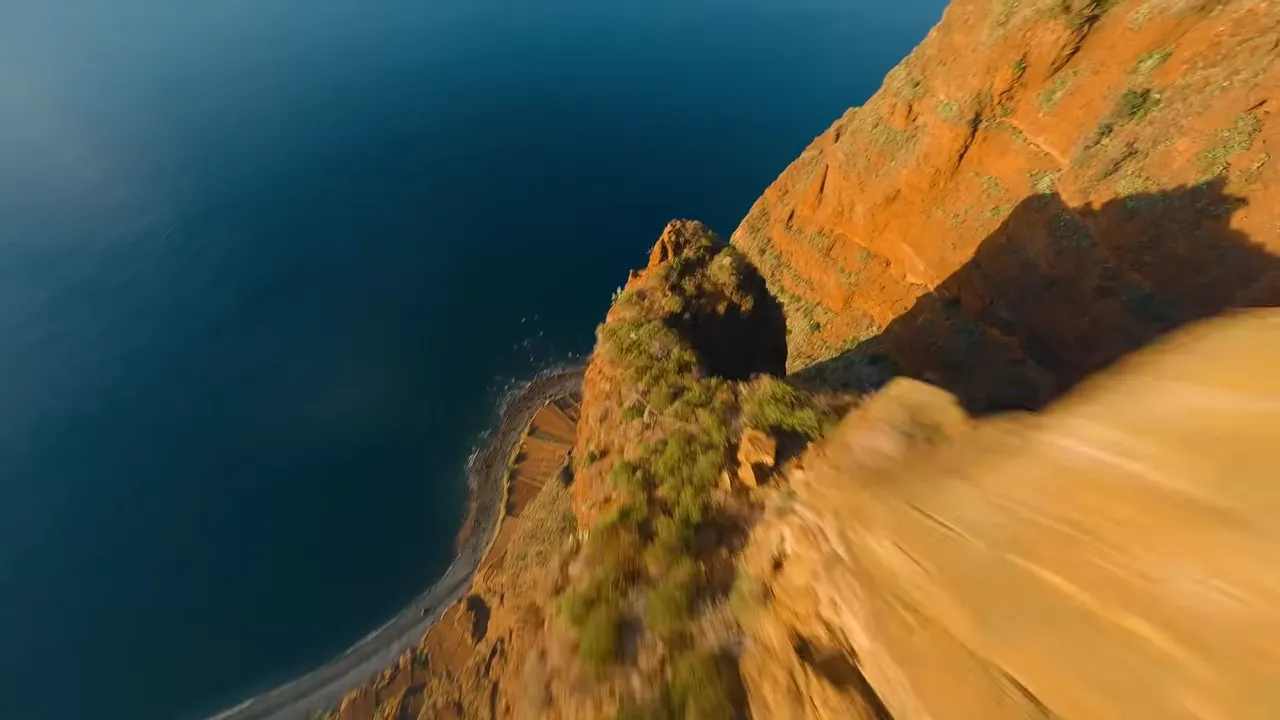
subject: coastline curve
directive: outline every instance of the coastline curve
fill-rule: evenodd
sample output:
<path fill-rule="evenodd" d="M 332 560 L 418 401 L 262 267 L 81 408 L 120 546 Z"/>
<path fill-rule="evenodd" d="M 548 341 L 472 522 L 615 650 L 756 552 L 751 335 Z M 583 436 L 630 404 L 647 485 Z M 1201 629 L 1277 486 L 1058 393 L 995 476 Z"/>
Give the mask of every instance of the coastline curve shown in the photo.
<path fill-rule="evenodd" d="M 457 556 L 440 578 L 396 615 L 320 667 L 207 718 L 211 720 L 304 720 L 338 703 L 345 694 L 396 661 L 401 654 L 415 646 L 452 604 L 465 594 L 489 548 L 503 516 L 501 500 L 508 461 L 534 414 L 547 403 L 581 390 L 583 365 L 549 369 L 507 392 L 500 401 L 496 423 L 486 445 L 469 456 L 466 468 L 469 490 L 468 510 L 458 537 Z"/>

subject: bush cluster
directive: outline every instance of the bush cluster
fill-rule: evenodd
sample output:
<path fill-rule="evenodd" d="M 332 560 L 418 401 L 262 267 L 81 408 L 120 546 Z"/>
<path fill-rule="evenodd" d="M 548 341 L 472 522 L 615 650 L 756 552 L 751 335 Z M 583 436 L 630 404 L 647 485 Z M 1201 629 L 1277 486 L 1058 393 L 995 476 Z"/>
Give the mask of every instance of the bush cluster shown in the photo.
<path fill-rule="evenodd" d="M 811 397 L 803 391 L 778 378 L 764 376 L 756 379 L 744 389 L 741 400 L 743 421 L 747 426 L 770 432 L 790 432 L 799 434 L 811 439 L 821 437 L 835 419 L 831 415 L 814 404 Z"/>
<path fill-rule="evenodd" d="M 741 693 L 741 683 L 725 658 L 713 653 L 685 652 L 671 662 L 670 681 L 645 700 L 639 701 L 629 698 L 624 701 L 618 714 L 619 720 L 720 720 L 737 717 Z"/>
<path fill-rule="evenodd" d="M 739 399 L 732 384 L 705 373 L 693 348 L 672 326 L 674 318 L 699 299 L 740 295 L 743 266 L 736 250 L 707 241 L 668 261 L 648 282 L 631 288 L 617 299 L 614 318 L 599 329 L 597 350 L 623 371 L 626 381 L 620 417 L 626 423 L 643 423 L 639 433 L 648 439 L 616 457 L 607 477 L 622 501 L 591 530 L 582 550 L 583 567 L 590 568 L 560 600 L 560 614 L 579 631 L 579 660 L 586 673 L 598 676 L 620 661 L 621 632 L 637 620 L 666 646 L 670 681 L 644 703 L 625 705 L 621 718 L 731 718 L 736 674 L 717 657 L 695 649 L 691 633 L 706 586 L 706 569 L 699 559 L 698 539 L 713 510 L 711 498 L 729 459 Z M 826 418 L 807 397 L 781 381 L 768 379 L 755 382 L 742 397 L 745 422 L 762 429 L 796 432 L 811 437 L 821 434 Z"/>
<path fill-rule="evenodd" d="M 737 268 L 729 258 L 716 264 L 716 278 L 706 279 L 708 261 L 716 255 L 709 244 L 672 259 L 648 286 L 631 288 L 618 299 L 620 315 L 599 330 L 599 350 L 625 372 L 629 394 L 619 414 L 625 423 L 645 422 L 654 439 L 640 444 L 626 457 L 618 457 L 607 475 L 610 482 L 623 500 L 593 528 L 582 551 L 589 573 L 560 598 L 560 615 L 579 630 L 579 658 L 585 671 L 598 675 L 618 661 L 619 634 L 630 607 L 642 608 L 646 629 L 674 645 L 680 645 L 695 615 L 704 572 L 694 553 L 694 538 L 709 515 L 711 494 L 728 459 L 730 423 L 737 408 L 733 388 L 723 380 L 704 374 L 695 351 L 665 320 L 691 302 L 690 292 L 701 292 L 703 283 L 728 283 Z"/>

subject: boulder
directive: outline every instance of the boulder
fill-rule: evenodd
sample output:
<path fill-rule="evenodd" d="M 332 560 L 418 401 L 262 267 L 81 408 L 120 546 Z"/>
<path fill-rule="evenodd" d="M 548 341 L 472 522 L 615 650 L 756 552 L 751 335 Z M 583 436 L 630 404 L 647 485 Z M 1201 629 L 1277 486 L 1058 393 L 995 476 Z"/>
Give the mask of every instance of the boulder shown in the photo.
<path fill-rule="evenodd" d="M 766 481 L 773 470 L 777 457 L 777 440 L 767 433 L 753 428 L 744 429 L 738 448 L 738 480 L 749 487 L 756 487 Z"/>

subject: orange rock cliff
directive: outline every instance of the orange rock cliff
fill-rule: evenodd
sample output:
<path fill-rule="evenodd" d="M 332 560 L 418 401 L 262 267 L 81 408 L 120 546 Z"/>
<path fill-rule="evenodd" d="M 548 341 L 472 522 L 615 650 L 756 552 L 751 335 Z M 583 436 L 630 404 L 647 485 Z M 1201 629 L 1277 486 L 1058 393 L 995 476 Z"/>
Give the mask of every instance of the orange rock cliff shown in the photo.
<path fill-rule="evenodd" d="M 957 389 L 972 409 L 1037 407 L 1106 363 L 1178 324 L 1237 306 L 1274 305 L 1280 296 L 1275 257 L 1280 248 L 1280 119 L 1280 10 L 1275 2 L 1190 0 L 955 0 L 923 43 L 887 76 L 883 86 L 864 106 L 847 111 L 767 188 L 731 239 L 758 265 L 786 310 L 790 369 L 808 377 L 875 381 L 900 372 Z"/>
<path fill-rule="evenodd" d="M 1280 508 L 1280 310 L 1280 227 L 1280 2 L 1254 0 L 954 0 L 939 23 L 866 104 L 845 113 L 768 187 L 727 243 L 696 221 L 674 221 L 613 303 L 585 373 L 571 459 L 543 489 L 511 547 L 536 546 L 536 559 L 483 575 L 467 600 L 496 612 L 483 637 L 452 641 L 445 659 L 428 643 L 382 677 L 339 714 L 345 720 L 388 717 L 669 718 L 1272 718 L 1280 716 Z"/>

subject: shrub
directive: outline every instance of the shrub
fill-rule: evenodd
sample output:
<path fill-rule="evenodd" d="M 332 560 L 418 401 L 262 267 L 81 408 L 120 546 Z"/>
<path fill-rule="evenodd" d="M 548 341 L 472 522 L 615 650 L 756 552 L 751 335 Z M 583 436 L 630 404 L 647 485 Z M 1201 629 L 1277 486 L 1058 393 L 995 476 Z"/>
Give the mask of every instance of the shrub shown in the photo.
<path fill-rule="evenodd" d="M 654 543 L 646 547 L 643 553 L 644 563 L 650 577 L 659 577 L 669 571 L 683 556 L 682 552 L 677 548 L 671 546 Z"/>
<path fill-rule="evenodd" d="M 669 412 L 683 393 L 683 383 L 678 375 L 652 377 L 647 385 L 648 392 L 648 402 L 656 412 L 664 414 Z"/>
<path fill-rule="evenodd" d="M 622 459 L 614 465 L 609 475 L 610 484 L 617 489 L 632 496 L 641 497 L 645 495 L 647 488 L 643 472 L 632 463 Z"/>
<path fill-rule="evenodd" d="M 1117 118 L 1132 121 L 1140 120 L 1158 107 L 1160 103 L 1159 95 L 1155 94 L 1148 88 L 1129 89 L 1124 92 L 1114 113 Z"/>
<path fill-rule="evenodd" d="M 678 294 L 672 293 L 666 295 L 661 302 L 661 309 L 664 315 L 677 315 L 683 312 L 685 308 L 685 298 Z"/>
<path fill-rule="evenodd" d="M 694 526 L 682 522 L 675 517 L 668 515 L 660 515 L 652 521 L 653 537 L 649 546 L 644 551 L 645 564 L 651 575 L 657 577 L 668 573 L 683 560 L 689 557 L 692 545 Z"/>
<path fill-rule="evenodd" d="M 763 583 L 744 573 L 740 570 L 736 576 L 729 597 L 729 605 L 734 617 L 741 621 L 749 617 L 768 600 L 768 591 Z"/>
<path fill-rule="evenodd" d="M 1068 0 L 1059 0 L 1059 9 L 1070 27 L 1074 30 L 1080 30 L 1092 26 L 1115 4 L 1115 0 L 1091 0 L 1077 7 L 1073 7 L 1073 3 Z"/>
<path fill-rule="evenodd" d="M 639 581 L 642 570 L 642 551 L 638 527 L 645 518 L 644 507 L 637 504 L 628 503 L 618 507 L 595 526 L 582 551 L 590 562 L 591 574 L 576 587 L 567 592 L 560 608 L 563 617 L 574 625 L 581 625 L 587 612 L 602 604 L 619 604 L 631 588 Z"/>
<path fill-rule="evenodd" d="M 717 422 L 724 424 L 724 418 L 732 408 L 733 398 L 725 382 L 716 378 L 702 378 L 686 375 L 675 382 L 679 392 L 674 396 L 672 405 L 664 415 L 686 423 L 690 422 L 701 410 L 712 414 L 708 417 L 717 417 Z"/>
<path fill-rule="evenodd" d="M 686 720 L 720 720 L 737 716 L 735 698 L 738 684 L 733 676 L 733 672 L 722 658 L 710 653 L 688 653 L 676 659 L 671 672 L 671 702 Z"/>
<path fill-rule="evenodd" d="M 682 423 L 691 423 L 695 420 L 694 412 L 694 408 L 687 403 L 683 402 L 674 402 L 666 410 L 664 416 L 675 420 Z"/>
<path fill-rule="evenodd" d="M 798 433 L 810 438 L 822 436 L 826 426 L 832 419 L 829 415 L 814 406 L 809 396 L 786 382 L 777 378 L 765 376 L 757 379 L 743 394 L 743 420 L 748 426 L 765 431 L 785 431 Z"/>
<path fill-rule="evenodd" d="M 563 593 L 557 600 L 556 610 L 559 617 L 574 627 L 581 627 L 594 606 L 595 599 L 591 593 L 570 590 Z"/>
<path fill-rule="evenodd" d="M 592 539 L 594 543 L 605 542 L 604 538 L 613 536 L 621 532 L 623 536 L 633 534 L 636 526 L 646 518 L 647 510 L 642 503 L 637 500 L 632 500 L 614 506 L 598 520 L 592 530 Z"/>
<path fill-rule="evenodd" d="M 677 519 L 671 516 L 664 515 L 656 518 L 653 525 L 654 535 L 654 544 L 673 548 L 682 552 L 687 551 L 692 540 L 692 535 L 688 526 L 680 523 Z"/>
<path fill-rule="evenodd" d="M 1114 133 L 1116 129 L 1126 123 L 1140 121 L 1160 106 L 1161 102 L 1160 95 L 1147 88 L 1136 89 L 1130 88 L 1123 93 L 1110 113 L 1101 123 L 1086 143 L 1085 148 L 1092 149 L 1100 144 Z"/>
<path fill-rule="evenodd" d="M 628 593 L 640 579 L 643 571 L 641 547 L 637 525 L 643 521 L 643 510 L 638 506 L 626 503 L 597 524 L 583 550 L 589 560 L 591 571 L 589 576 L 562 594 L 557 603 L 557 612 L 562 619 L 584 632 L 587 624 L 595 614 L 607 609 L 618 615 Z"/>
<path fill-rule="evenodd" d="M 724 382 L 714 379 L 707 379 L 692 385 L 683 399 L 690 406 L 696 408 L 710 407 L 716 398 L 717 392 L 722 386 Z"/>
<path fill-rule="evenodd" d="M 693 423 L 697 428 L 700 436 L 707 451 L 721 455 L 729 442 L 729 428 L 725 418 L 718 410 L 699 408 L 695 413 Z M 716 458 L 723 461 L 722 457 Z"/>
<path fill-rule="evenodd" d="M 593 527 L 588 544 L 592 552 L 605 560 L 616 564 L 624 562 L 626 558 L 635 556 L 639 549 L 639 526 L 647 520 L 649 512 L 646 504 L 638 500 L 630 500 L 615 507 Z"/>
<path fill-rule="evenodd" d="M 643 405 L 639 403 L 634 403 L 624 407 L 621 412 L 621 416 L 622 420 L 629 422 L 641 419 L 644 415 L 645 409 Z"/>
<path fill-rule="evenodd" d="M 645 699 L 624 698 L 619 710 L 618 720 L 723 720 L 740 717 L 741 683 L 736 676 L 736 672 L 725 659 L 710 653 L 684 653 L 674 659 L 670 669 L 670 680 Z"/>
<path fill-rule="evenodd" d="M 690 624 L 697 592 L 699 569 L 690 558 L 683 558 L 677 562 L 659 582 L 647 598 L 645 618 L 648 628 L 661 637 L 670 638 L 685 631 Z"/>
<path fill-rule="evenodd" d="M 1141 75 L 1146 75 L 1152 72 L 1159 67 L 1173 55 L 1173 48 L 1166 47 L 1146 52 L 1138 59 L 1132 71 L 1136 74 Z"/>
<path fill-rule="evenodd" d="M 685 428 L 670 434 L 667 438 L 649 445 L 647 449 L 654 478 L 662 492 L 674 496 L 685 487 L 704 492 L 713 487 L 724 464 L 727 434 L 722 431 L 716 431 L 711 438 L 704 434 L 695 434 Z"/>
<path fill-rule="evenodd" d="M 744 270 L 736 251 L 730 246 L 725 246 L 716 256 L 709 265 L 707 273 L 711 282 L 727 293 L 732 293 L 740 286 Z"/>
<path fill-rule="evenodd" d="M 1013 63 L 1012 63 L 1010 67 L 1013 73 L 1014 80 L 1020 80 L 1025 75 L 1027 68 L 1027 63 L 1025 57 L 1021 57 Z"/>
<path fill-rule="evenodd" d="M 690 260 L 689 256 L 685 255 L 678 255 L 670 260 L 665 271 L 667 281 L 670 282 L 680 277 L 684 271 L 688 268 Z"/>
<path fill-rule="evenodd" d="M 621 630 L 621 612 L 618 606 L 610 604 L 603 604 L 595 607 L 588 614 L 580 629 L 578 654 L 581 667 L 586 671 L 598 677 L 602 675 L 617 662 L 619 654 L 619 642 Z"/>
<path fill-rule="evenodd" d="M 687 549 L 677 546 L 655 543 L 647 547 L 644 551 L 644 561 L 650 577 L 660 577 L 666 574 L 673 567 L 683 559 L 688 557 Z"/>
<path fill-rule="evenodd" d="M 689 488 L 685 488 L 675 500 L 673 504 L 673 511 L 672 516 L 679 524 L 690 532 L 704 521 L 709 503 L 704 491 Z"/>
<path fill-rule="evenodd" d="M 697 372 L 697 359 L 692 350 L 685 345 L 677 333 L 658 320 L 616 322 L 603 326 L 600 335 L 601 344 L 607 353 L 624 364 L 631 370 L 633 378 L 641 380 L 652 374 L 666 376 Z"/>
<path fill-rule="evenodd" d="M 1045 89 L 1039 96 L 1039 103 L 1042 114 L 1048 112 L 1055 106 L 1070 87 L 1076 74 L 1075 69 L 1068 69 L 1058 73 L 1051 86 Z"/>
<path fill-rule="evenodd" d="M 582 629 L 593 613 L 602 608 L 620 609 L 624 602 L 627 591 L 636 577 L 625 575 L 609 575 L 597 573 L 582 586 L 566 592 L 560 597 L 556 607 L 559 617 L 574 627 Z"/>

